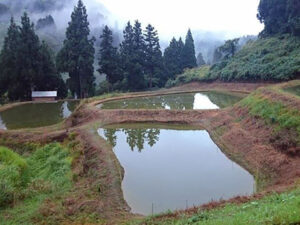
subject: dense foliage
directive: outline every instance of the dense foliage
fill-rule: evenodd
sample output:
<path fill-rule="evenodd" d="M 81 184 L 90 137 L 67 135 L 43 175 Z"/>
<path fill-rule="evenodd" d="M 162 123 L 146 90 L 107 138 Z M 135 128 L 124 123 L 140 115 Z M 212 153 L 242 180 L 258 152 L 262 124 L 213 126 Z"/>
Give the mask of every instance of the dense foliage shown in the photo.
<path fill-rule="evenodd" d="M 207 79 L 212 80 L 219 79 L 224 81 L 241 80 L 251 81 L 270 80 L 274 80 L 281 81 L 293 79 L 299 77 L 300 71 L 300 38 L 294 36 L 287 35 L 283 36 L 278 36 L 251 41 L 232 57 L 225 58 L 220 62 L 213 65 Z"/>
<path fill-rule="evenodd" d="M 265 28 L 261 34 L 263 36 L 268 36 L 272 35 L 277 34 L 291 33 L 295 35 L 300 36 L 300 0 L 261 0 L 259 6 L 259 12 L 257 16 L 260 21 L 265 24 Z"/>
<path fill-rule="evenodd" d="M 67 84 L 73 96 L 77 96 L 80 98 L 91 96 L 94 94 L 94 83 L 95 79 L 94 74 L 94 65 L 93 67 L 95 50 L 94 49 L 94 38 L 89 39 L 90 30 L 89 29 L 89 22 L 88 22 L 86 9 L 81 0 L 79 0 L 77 5 L 72 13 L 70 22 L 66 32 L 66 37 L 62 50 L 58 53 L 57 60 L 57 66 L 60 72 L 67 72 L 70 78 L 68 79 Z"/>

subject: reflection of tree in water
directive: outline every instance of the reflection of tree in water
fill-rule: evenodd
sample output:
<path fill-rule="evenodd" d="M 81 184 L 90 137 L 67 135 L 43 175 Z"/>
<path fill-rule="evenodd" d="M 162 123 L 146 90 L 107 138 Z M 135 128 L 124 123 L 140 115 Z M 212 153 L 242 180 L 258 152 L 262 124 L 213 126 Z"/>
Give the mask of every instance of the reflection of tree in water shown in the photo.
<path fill-rule="evenodd" d="M 116 133 L 117 129 L 104 129 L 104 134 L 107 139 L 112 146 L 113 147 L 117 146 L 116 145 L 117 138 Z"/>
<path fill-rule="evenodd" d="M 145 141 L 146 142 L 147 142 L 149 146 L 153 147 L 159 139 L 160 131 L 159 129 L 122 129 L 121 131 L 125 133 L 127 142 L 133 152 L 136 147 L 140 153 L 144 148 Z M 117 138 L 116 132 L 121 130 L 113 129 L 104 129 L 104 134 L 111 145 L 114 147 L 116 146 Z"/>
<path fill-rule="evenodd" d="M 213 103 L 221 108 L 225 108 L 226 107 L 231 106 L 238 102 L 242 99 L 241 97 L 227 94 L 222 93 L 210 92 L 208 93 L 206 93 L 206 94 Z"/>

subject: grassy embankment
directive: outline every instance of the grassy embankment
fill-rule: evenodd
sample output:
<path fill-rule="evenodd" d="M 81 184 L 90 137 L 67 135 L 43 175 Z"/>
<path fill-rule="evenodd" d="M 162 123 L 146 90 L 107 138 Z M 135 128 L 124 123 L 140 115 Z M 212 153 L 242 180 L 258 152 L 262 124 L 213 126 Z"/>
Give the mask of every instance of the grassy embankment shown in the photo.
<path fill-rule="evenodd" d="M 32 145 L 31 151 L 21 151 L 22 155 L 14 152 L 10 149 L 5 147 L 0 147 L 0 185 L 1 189 L 0 196 L 0 224 L 34 224 L 43 221 L 51 224 L 51 217 L 54 221 L 59 215 L 43 215 L 43 208 L 47 209 L 45 212 L 48 212 L 47 201 L 50 202 L 50 200 L 61 206 L 62 197 L 70 191 L 72 187 L 72 173 L 71 166 L 74 155 L 67 146 L 57 143 L 53 143 L 44 146 Z"/>
<path fill-rule="evenodd" d="M 300 223 L 300 189 L 296 187 L 296 189 L 279 194 L 276 193 L 266 196 L 259 200 L 255 200 L 241 204 L 227 204 L 223 207 L 210 210 L 204 210 L 200 208 L 196 213 L 182 213 L 158 215 L 149 217 L 144 220 L 138 220 L 129 222 L 126 224 L 136 224 L 159 225 L 169 224 L 184 225 L 190 224 L 209 225 L 246 225 L 253 224 L 251 225 L 260 224 L 287 224 L 291 225 Z"/>

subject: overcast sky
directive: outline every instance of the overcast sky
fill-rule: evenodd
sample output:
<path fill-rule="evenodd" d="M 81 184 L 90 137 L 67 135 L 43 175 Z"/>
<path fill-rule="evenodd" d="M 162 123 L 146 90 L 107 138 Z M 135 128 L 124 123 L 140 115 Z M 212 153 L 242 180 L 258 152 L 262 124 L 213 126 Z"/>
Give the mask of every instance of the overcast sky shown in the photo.
<path fill-rule="evenodd" d="M 171 36 L 177 36 L 186 33 L 187 29 L 220 32 L 224 32 L 228 33 L 228 38 L 249 34 L 258 34 L 263 28 L 256 17 L 259 0 L 96 0 L 103 4 L 118 20 L 123 21 L 139 19 L 143 24 L 144 26 L 149 23 L 156 27 L 161 35 L 166 37 Z"/>

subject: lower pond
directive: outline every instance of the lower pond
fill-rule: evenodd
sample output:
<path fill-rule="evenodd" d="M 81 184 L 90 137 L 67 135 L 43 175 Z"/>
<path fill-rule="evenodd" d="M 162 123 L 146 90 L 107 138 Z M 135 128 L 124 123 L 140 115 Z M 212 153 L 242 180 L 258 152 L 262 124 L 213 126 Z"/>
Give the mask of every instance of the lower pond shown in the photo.
<path fill-rule="evenodd" d="M 131 208 L 133 213 L 148 215 L 164 212 L 168 210 L 184 209 L 190 207 L 207 203 L 213 200 L 228 199 L 235 196 L 242 195 L 251 195 L 255 190 L 255 184 L 253 176 L 240 166 L 228 158 L 211 139 L 207 131 L 203 130 L 195 130 L 187 128 L 173 127 L 164 128 L 160 126 L 138 125 L 122 125 L 122 127 L 107 127 L 98 129 L 99 135 L 106 139 L 112 146 L 115 153 L 118 159 L 125 170 L 125 176 L 122 183 L 122 187 L 125 199 Z"/>
<path fill-rule="evenodd" d="M 60 102 L 46 103 L 30 103 L 17 106 L 9 109 L 0 113 L 0 129 L 14 129 L 29 128 L 33 128 L 47 126 L 55 124 L 60 122 L 64 119 L 70 116 L 75 109 L 79 101 L 58 101 Z"/>
<path fill-rule="evenodd" d="M 128 99 L 116 100 L 103 103 L 97 106 L 98 108 L 105 109 L 170 109 L 174 110 L 205 109 L 215 109 L 224 108 L 233 105 L 238 102 L 243 98 L 239 95 L 233 94 L 227 94 L 215 92 L 204 92 L 202 93 L 196 93 L 176 94 L 145 97 L 132 98 Z"/>

